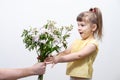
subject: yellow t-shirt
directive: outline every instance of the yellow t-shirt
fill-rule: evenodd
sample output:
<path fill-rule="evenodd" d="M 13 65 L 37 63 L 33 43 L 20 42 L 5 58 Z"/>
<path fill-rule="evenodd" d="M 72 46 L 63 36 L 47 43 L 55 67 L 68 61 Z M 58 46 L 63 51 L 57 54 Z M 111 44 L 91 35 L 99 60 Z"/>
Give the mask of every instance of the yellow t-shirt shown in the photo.
<path fill-rule="evenodd" d="M 95 52 L 92 53 L 88 56 L 82 59 L 77 60 L 72 62 L 69 62 L 67 65 L 67 69 L 66 74 L 73 77 L 77 77 L 88 78 L 92 78 L 93 68 L 92 66 L 97 54 L 98 50 L 98 43 L 95 39 L 87 40 L 82 40 L 78 39 L 74 41 L 72 45 L 72 48 L 71 53 L 73 53 L 79 51 L 88 44 L 91 43 L 95 44 L 97 48 Z"/>

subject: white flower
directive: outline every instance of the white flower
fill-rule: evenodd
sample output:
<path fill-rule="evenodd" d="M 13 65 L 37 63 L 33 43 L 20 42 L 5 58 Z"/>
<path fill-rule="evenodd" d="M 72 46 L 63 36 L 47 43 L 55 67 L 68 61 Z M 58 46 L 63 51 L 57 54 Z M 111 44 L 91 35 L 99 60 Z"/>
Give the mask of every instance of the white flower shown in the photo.
<path fill-rule="evenodd" d="M 57 35 L 52 35 L 54 39 L 54 42 L 59 42 L 59 39 Z"/>
<path fill-rule="evenodd" d="M 40 43 L 46 44 L 46 40 L 40 40 Z"/>
<path fill-rule="evenodd" d="M 33 41 L 38 42 L 39 38 L 39 35 L 35 35 L 34 37 L 33 35 Z"/>

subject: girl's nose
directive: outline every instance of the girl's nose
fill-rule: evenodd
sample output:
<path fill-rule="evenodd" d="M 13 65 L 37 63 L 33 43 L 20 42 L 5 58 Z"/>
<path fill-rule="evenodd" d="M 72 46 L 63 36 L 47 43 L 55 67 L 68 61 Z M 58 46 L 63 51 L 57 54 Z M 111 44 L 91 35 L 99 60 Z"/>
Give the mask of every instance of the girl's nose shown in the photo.
<path fill-rule="evenodd" d="M 81 30 L 81 27 L 78 27 L 78 30 Z"/>

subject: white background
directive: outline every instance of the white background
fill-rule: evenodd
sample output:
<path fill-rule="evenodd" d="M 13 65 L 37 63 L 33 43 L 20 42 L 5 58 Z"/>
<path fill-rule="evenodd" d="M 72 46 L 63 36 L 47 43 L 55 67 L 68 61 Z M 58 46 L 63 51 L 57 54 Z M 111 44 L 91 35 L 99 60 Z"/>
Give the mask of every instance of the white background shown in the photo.
<path fill-rule="evenodd" d="M 73 24 L 74 28 L 72 32 L 71 37 L 69 40 L 70 43 L 76 38 L 80 37 L 77 31 L 76 17 L 80 12 L 85 11 L 92 7 L 99 7 L 101 10 L 103 14 L 103 32 L 104 34 L 102 42 L 100 42 L 100 50 L 96 59 L 94 66 L 93 80 L 120 80 L 120 69 L 119 71 L 120 65 L 120 35 L 120 20 L 119 22 L 120 14 L 120 1 L 118 0 L 0 0 L 0 67 L 3 68 L 16 68 L 27 67 L 32 65 L 37 62 L 36 56 L 36 52 L 30 52 L 26 49 L 25 48 L 24 43 L 23 45 L 21 34 L 24 28 L 28 28 L 30 26 L 37 27 L 41 27 L 48 19 L 56 21 L 58 24 L 62 25 L 66 25 Z M 47 66 L 46 73 L 44 77 L 44 80 L 69 80 L 69 76 L 66 76 L 65 72 L 66 68 L 66 63 L 60 63 L 62 64 L 58 64 L 53 68 L 51 68 L 51 64 Z M 23 78 L 18 80 L 37 80 L 37 76 L 33 76 L 31 77 Z"/>

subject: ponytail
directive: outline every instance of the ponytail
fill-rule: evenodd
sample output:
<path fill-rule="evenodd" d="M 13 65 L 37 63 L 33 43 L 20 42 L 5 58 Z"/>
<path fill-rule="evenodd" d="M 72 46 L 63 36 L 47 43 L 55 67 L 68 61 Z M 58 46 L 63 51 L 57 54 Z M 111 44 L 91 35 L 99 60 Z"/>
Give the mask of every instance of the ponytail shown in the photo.
<path fill-rule="evenodd" d="M 98 36 L 99 39 L 103 38 L 102 37 L 102 25 L 103 27 L 102 23 L 103 25 L 102 20 L 102 14 L 100 10 L 101 9 L 94 7 L 96 8 L 90 8 L 89 11 L 93 13 L 95 13 L 95 14 L 97 18 L 95 19 L 94 17 L 93 23 L 96 23 L 97 24 L 97 28 L 96 32 Z"/>
<path fill-rule="evenodd" d="M 103 34 L 102 33 L 103 22 L 102 21 L 102 14 L 99 8 L 94 8 L 94 13 L 96 14 L 97 18 L 97 34 L 99 39 L 101 39 Z"/>

